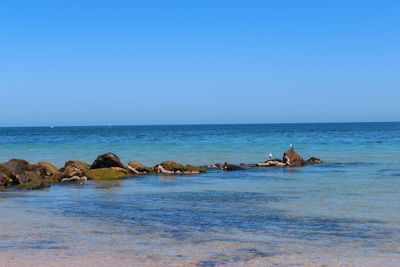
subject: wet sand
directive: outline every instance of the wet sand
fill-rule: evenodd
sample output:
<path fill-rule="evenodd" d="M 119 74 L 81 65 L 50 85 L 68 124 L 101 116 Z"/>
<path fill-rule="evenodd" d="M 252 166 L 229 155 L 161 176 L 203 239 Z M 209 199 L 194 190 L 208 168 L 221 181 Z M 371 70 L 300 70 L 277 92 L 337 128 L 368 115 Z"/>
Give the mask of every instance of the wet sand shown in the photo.
<path fill-rule="evenodd" d="M 106 255 L 94 253 L 88 251 L 86 256 L 70 256 L 57 252 L 46 252 L 42 251 L 34 254 L 27 254 L 23 251 L 17 252 L 7 252 L 0 255 L 0 266 L 4 267 L 23 266 L 44 266 L 48 267 L 53 266 L 400 266 L 400 257 L 394 254 L 382 255 L 361 255 L 339 254 L 330 253 L 324 254 L 318 254 L 312 253 L 272 256 L 270 257 L 258 257 L 244 261 L 212 263 L 204 262 L 197 258 L 181 259 L 167 255 L 160 257 L 151 255 L 117 257 L 110 255 Z"/>

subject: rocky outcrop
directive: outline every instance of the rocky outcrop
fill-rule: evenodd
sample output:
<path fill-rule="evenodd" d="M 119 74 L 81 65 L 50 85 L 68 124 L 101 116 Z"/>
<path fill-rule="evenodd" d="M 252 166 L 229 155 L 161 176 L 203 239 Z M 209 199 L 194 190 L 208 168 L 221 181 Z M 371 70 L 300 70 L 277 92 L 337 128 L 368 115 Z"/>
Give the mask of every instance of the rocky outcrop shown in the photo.
<path fill-rule="evenodd" d="M 54 176 L 52 180 L 57 181 L 61 181 L 65 178 L 71 178 L 75 176 L 79 177 L 83 177 L 87 176 L 86 174 L 90 167 L 90 165 L 84 162 L 80 161 L 67 161 L 64 166 L 64 167 L 59 170 L 59 173 Z"/>
<path fill-rule="evenodd" d="M 173 174 L 177 172 L 179 173 L 183 173 L 184 169 L 184 166 L 181 164 L 177 163 L 173 161 L 164 161 L 159 164 L 155 165 L 153 169 L 154 169 L 155 172 L 167 174 Z"/>
<path fill-rule="evenodd" d="M 317 163 L 321 163 L 324 162 L 320 159 L 315 157 L 312 157 L 308 159 L 307 162 L 308 163 L 313 164 Z"/>
<path fill-rule="evenodd" d="M 153 172 L 153 169 L 145 166 L 140 163 L 136 161 L 129 161 L 128 166 L 127 166 L 130 171 L 136 174 L 144 174 Z"/>
<path fill-rule="evenodd" d="M 45 169 L 45 174 L 46 178 L 47 178 L 52 181 L 57 181 L 60 173 L 58 169 L 53 165 L 47 162 L 41 161 L 40 161 L 36 164 L 38 165 Z"/>
<path fill-rule="evenodd" d="M 284 160 L 278 159 L 271 159 L 264 162 L 258 163 L 257 162 L 256 166 L 266 167 L 281 166 L 286 166 L 286 164 L 282 161 Z"/>
<path fill-rule="evenodd" d="M 223 170 L 228 171 L 243 170 L 245 169 L 241 167 L 236 165 L 231 164 L 227 162 L 226 161 L 222 167 Z"/>
<path fill-rule="evenodd" d="M 2 165 L 0 165 L 0 187 L 7 187 L 11 185 L 13 181 L 12 178 L 13 177 L 11 172 L 10 169 Z"/>
<path fill-rule="evenodd" d="M 296 151 L 292 149 L 285 152 L 284 151 L 283 162 L 284 163 L 289 166 L 304 166 L 306 163 L 300 155 L 295 152 Z"/>
<path fill-rule="evenodd" d="M 1 176 L 4 183 L 9 185 L 14 184 L 22 184 L 30 182 L 38 182 L 43 180 L 46 178 L 45 175 L 46 173 L 45 168 L 35 164 L 30 164 L 26 161 L 21 159 L 12 159 L 7 162 L 0 164 L 3 166 L 2 171 L 2 175 Z"/>
<path fill-rule="evenodd" d="M 191 165 L 190 164 L 185 166 L 181 164 L 177 163 L 173 161 L 165 161 L 158 164 L 153 168 L 155 172 L 166 174 L 196 174 L 206 172 L 206 170 L 202 168 L 197 166 Z"/>
<path fill-rule="evenodd" d="M 113 153 L 107 153 L 99 156 L 97 158 L 90 167 L 90 169 L 94 169 L 107 168 L 113 167 L 126 168 L 121 162 L 119 157 Z"/>
<path fill-rule="evenodd" d="M 89 169 L 86 173 L 86 174 L 89 179 L 98 180 L 111 180 L 124 178 L 132 175 L 127 169 L 118 167 L 111 167 L 109 168 Z"/>

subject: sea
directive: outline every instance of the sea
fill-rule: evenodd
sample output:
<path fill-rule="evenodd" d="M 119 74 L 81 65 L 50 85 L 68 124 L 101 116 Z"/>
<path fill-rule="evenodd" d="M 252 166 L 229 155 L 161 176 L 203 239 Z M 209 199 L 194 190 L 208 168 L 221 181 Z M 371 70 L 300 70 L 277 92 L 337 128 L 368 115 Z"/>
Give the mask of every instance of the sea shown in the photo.
<path fill-rule="evenodd" d="M 280 159 L 291 143 L 303 158 L 318 157 L 325 162 L 301 167 L 249 167 L 245 170 L 228 172 L 218 169 L 209 169 L 207 173 L 192 175 L 138 175 L 115 181 L 89 181 L 85 184 L 53 184 L 49 189 L 29 191 L 0 190 L 0 266 L 400 266 L 400 123 L 312 123 L 306 124 L 171 125 L 165 126 L 37 127 L 0 128 L 0 163 L 13 158 L 22 158 L 32 163 L 47 161 L 61 168 L 67 160 L 81 160 L 91 164 L 98 155 L 108 152 L 116 153 L 124 164 L 133 159 L 151 167 L 164 160 L 173 160 L 183 164 L 206 165 L 228 162 L 233 164 L 262 162 L 268 159 L 269 153 Z"/>

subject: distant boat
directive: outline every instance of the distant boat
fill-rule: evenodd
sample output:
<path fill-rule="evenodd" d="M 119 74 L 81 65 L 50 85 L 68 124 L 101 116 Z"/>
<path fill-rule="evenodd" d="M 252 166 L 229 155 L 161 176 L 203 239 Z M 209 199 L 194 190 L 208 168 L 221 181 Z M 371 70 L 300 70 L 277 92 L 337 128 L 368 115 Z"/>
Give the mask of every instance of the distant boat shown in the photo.
<path fill-rule="evenodd" d="M 50 128 L 54 128 L 54 126 L 50 126 Z"/>

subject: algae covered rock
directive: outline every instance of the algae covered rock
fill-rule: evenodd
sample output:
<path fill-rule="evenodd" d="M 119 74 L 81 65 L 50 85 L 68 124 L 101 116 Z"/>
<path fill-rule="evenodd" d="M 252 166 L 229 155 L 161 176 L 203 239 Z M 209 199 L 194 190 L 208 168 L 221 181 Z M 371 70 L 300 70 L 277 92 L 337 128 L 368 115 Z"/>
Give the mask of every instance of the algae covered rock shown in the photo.
<path fill-rule="evenodd" d="M 86 172 L 87 176 L 89 179 L 98 180 L 103 180 L 118 179 L 126 177 L 131 176 L 131 174 L 127 169 L 118 167 L 111 167 L 109 168 L 90 169 Z"/>
<path fill-rule="evenodd" d="M 53 165 L 47 162 L 41 161 L 40 161 L 36 164 L 38 165 L 45 169 L 45 174 L 48 179 L 52 181 L 56 181 L 58 180 L 57 176 L 58 177 L 60 173 L 58 169 Z"/>
<path fill-rule="evenodd" d="M 306 163 L 302 157 L 298 154 L 296 153 L 294 149 L 287 150 L 289 151 L 284 152 L 283 161 L 286 165 L 293 166 L 304 166 Z"/>
<path fill-rule="evenodd" d="M 127 166 L 130 171 L 136 174 L 144 174 L 153 172 L 153 169 L 145 166 L 140 163 L 136 161 L 129 161 L 128 166 Z"/>
<path fill-rule="evenodd" d="M 164 161 L 154 166 L 154 171 L 160 173 L 169 174 L 173 174 L 177 172 L 179 173 L 183 173 L 185 167 L 181 164 L 177 163 L 173 161 Z"/>
<path fill-rule="evenodd" d="M 37 182 L 31 182 L 25 183 L 15 186 L 16 189 L 21 190 L 36 190 L 48 188 L 52 185 L 51 184 L 49 181 L 39 181 Z"/>
<path fill-rule="evenodd" d="M 206 170 L 205 169 L 201 167 L 188 164 L 188 165 L 185 166 L 184 169 L 183 173 L 186 174 L 197 174 L 206 172 Z"/>
<path fill-rule="evenodd" d="M 0 164 L 4 167 L 8 169 L 11 174 L 12 175 L 8 176 L 11 180 L 11 184 L 21 184 L 31 182 L 37 182 L 45 179 L 45 172 L 46 174 L 45 168 L 35 164 L 29 164 L 26 160 L 20 159 L 12 159 L 7 162 Z M 6 175 L 2 175 L 5 177 Z M 3 179 L 6 180 L 6 178 Z"/>
<path fill-rule="evenodd" d="M 115 167 L 126 168 L 121 162 L 119 157 L 113 153 L 106 153 L 106 154 L 99 155 L 90 167 L 90 169 L 94 169 L 105 168 Z"/>
<path fill-rule="evenodd" d="M 2 165 L 0 165 L 0 187 L 7 187 L 11 185 L 13 181 L 12 178 L 12 174 L 10 169 Z"/>

